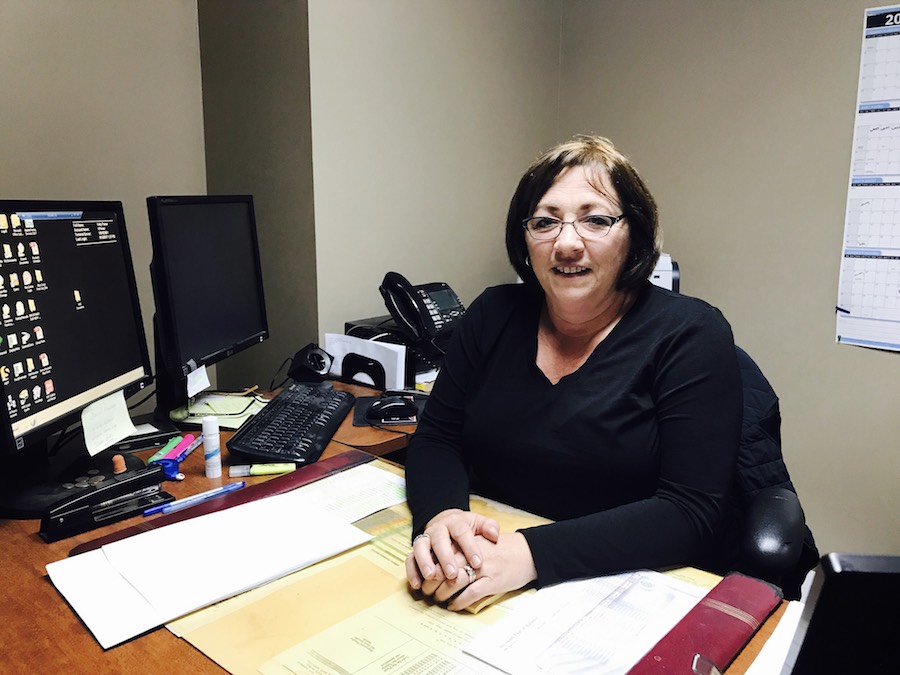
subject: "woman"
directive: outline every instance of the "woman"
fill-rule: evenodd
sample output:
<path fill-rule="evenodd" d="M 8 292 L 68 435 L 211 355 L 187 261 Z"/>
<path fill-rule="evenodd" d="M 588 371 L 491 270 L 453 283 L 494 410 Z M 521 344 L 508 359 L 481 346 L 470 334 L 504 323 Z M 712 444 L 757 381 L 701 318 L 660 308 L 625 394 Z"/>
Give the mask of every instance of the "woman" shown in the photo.
<path fill-rule="evenodd" d="M 723 572 L 735 546 L 729 536 L 735 512 L 729 501 L 740 434 L 742 392 L 732 333 L 719 311 L 704 302 L 655 287 L 647 281 L 659 255 L 657 209 L 651 194 L 628 160 L 605 138 L 579 136 L 548 151 L 526 171 L 512 199 L 507 217 L 506 240 L 509 259 L 524 283 L 488 289 L 472 304 L 457 329 L 419 427 L 408 448 L 406 467 L 408 499 L 413 516 L 414 548 L 406 563 L 410 586 L 457 610 L 491 594 L 627 570 L 689 564 Z M 471 491 L 552 519 L 555 523 L 501 534 L 496 522 L 467 511 Z"/>

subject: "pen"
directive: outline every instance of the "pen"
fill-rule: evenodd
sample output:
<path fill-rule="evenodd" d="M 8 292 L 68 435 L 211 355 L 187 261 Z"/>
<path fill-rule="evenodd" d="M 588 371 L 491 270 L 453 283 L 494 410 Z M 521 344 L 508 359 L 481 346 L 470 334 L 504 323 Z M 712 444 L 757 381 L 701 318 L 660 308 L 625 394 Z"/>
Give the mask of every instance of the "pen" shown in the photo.
<path fill-rule="evenodd" d="M 133 492 L 109 499 L 99 503 L 93 508 L 97 509 L 101 509 L 128 501 L 134 500 L 144 496 L 148 496 L 160 491 L 160 485 L 153 485 L 139 489 Z"/>
<path fill-rule="evenodd" d="M 240 482 L 232 483 L 181 499 L 161 505 L 154 506 L 147 509 L 143 512 L 144 517 L 157 513 L 161 513 L 165 514 L 180 510 L 215 498 L 222 495 L 229 493 L 244 487 L 245 483 L 241 480 Z"/>
<path fill-rule="evenodd" d="M 295 470 L 297 465 L 294 463 L 289 462 L 287 463 L 275 463 L 248 465 L 237 465 L 229 467 L 229 477 L 255 476 L 287 473 Z"/>

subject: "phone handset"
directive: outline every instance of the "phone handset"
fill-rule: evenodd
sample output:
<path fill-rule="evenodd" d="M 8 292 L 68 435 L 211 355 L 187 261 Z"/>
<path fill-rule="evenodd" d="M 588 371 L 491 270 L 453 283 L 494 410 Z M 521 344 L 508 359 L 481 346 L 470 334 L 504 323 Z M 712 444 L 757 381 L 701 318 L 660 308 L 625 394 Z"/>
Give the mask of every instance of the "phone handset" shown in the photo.
<path fill-rule="evenodd" d="M 414 286 L 402 275 L 396 272 L 387 272 L 379 289 L 386 306 L 401 332 L 414 342 L 430 341 L 452 332 L 454 322 L 465 312 L 465 308 L 456 293 L 445 282 L 435 282 Z"/>

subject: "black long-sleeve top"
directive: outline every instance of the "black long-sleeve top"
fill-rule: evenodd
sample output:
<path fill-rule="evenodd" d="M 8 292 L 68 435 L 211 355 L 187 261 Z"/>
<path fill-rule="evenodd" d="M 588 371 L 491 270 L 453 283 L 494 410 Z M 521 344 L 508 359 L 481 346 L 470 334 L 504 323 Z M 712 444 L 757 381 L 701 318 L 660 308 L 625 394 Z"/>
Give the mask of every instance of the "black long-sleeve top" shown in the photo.
<path fill-rule="evenodd" d="M 719 311 L 701 300 L 672 293 L 647 283 L 630 309 L 579 369 L 552 385 L 536 365 L 537 333 L 543 298 L 521 284 L 489 288 L 470 305 L 455 334 L 417 430 L 410 443 L 406 460 L 407 493 L 416 535 L 436 513 L 448 508 L 468 509 L 470 491 L 552 519 L 554 523 L 522 530 L 530 547 L 538 573 L 537 586 L 633 569 L 689 564 L 717 571 L 732 554 L 735 513 L 730 501 L 740 434 L 742 399 L 739 371 L 730 327 Z"/>

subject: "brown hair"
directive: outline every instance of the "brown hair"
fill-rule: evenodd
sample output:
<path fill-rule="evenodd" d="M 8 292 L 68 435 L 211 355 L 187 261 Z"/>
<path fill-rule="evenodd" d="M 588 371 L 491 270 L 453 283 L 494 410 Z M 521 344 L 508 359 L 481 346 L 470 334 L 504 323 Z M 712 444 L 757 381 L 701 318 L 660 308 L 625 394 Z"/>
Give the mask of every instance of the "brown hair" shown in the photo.
<path fill-rule="evenodd" d="M 553 147 L 536 160 L 523 175 L 511 200 L 506 222 L 506 244 L 509 260 L 522 280 L 537 291 L 540 287 L 531 267 L 526 264 L 527 251 L 523 221 L 533 215 L 536 205 L 561 173 L 568 168 L 579 166 L 592 168 L 597 173 L 594 187 L 620 206 L 629 226 L 629 250 L 626 262 L 617 281 L 617 290 L 633 290 L 643 285 L 653 271 L 660 252 L 658 216 L 656 203 L 649 190 L 631 163 L 608 139 L 599 136 L 579 135 Z M 604 170 L 609 178 L 615 194 L 608 195 L 598 174 Z"/>

